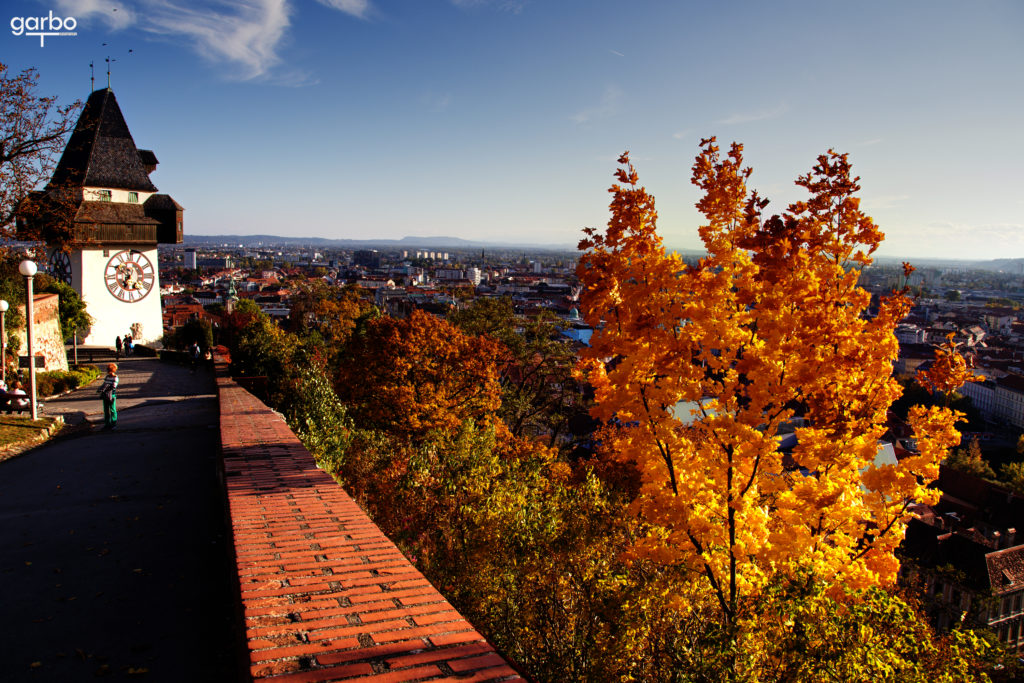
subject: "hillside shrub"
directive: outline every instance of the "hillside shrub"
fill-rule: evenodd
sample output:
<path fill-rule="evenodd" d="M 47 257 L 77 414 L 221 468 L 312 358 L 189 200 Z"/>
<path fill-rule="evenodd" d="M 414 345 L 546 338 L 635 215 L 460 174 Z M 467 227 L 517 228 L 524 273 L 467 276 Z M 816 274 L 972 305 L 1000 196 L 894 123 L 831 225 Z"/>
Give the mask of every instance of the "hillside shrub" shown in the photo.
<path fill-rule="evenodd" d="M 37 396 L 44 397 L 58 395 L 75 389 L 84 386 L 100 375 L 100 371 L 95 366 L 87 365 L 78 365 L 67 371 L 58 370 L 38 373 L 36 377 L 36 386 Z"/>

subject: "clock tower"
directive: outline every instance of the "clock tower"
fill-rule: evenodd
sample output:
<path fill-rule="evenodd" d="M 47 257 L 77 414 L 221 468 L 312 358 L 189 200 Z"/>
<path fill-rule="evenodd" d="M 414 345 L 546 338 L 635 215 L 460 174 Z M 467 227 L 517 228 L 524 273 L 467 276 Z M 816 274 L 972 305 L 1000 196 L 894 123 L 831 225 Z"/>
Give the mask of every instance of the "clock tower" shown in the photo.
<path fill-rule="evenodd" d="M 155 344 L 162 338 L 163 326 L 159 287 L 157 244 L 183 242 L 183 208 L 166 194 L 159 194 L 149 177 L 158 163 L 153 151 L 137 149 L 112 90 L 108 88 L 91 93 L 47 188 L 32 195 L 30 201 L 39 203 L 33 215 L 45 217 L 42 233 L 63 233 L 66 247 L 48 246 L 48 266 L 50 274 L 70 284 L 80 295 L 94 321 L 84 344 L 113 347 L 115 337 L 131 333 L 136 342 Z"/>

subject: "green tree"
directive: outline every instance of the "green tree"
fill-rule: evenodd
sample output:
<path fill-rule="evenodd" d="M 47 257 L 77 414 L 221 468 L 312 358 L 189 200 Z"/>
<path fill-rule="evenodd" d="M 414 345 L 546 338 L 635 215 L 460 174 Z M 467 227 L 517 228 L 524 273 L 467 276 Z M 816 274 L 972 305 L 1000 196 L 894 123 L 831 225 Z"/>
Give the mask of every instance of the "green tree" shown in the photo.
<path fill-rule="evenodd" d="M 1016 462 L 1004 463 L 1000 469 L 1000 482 L 1019 494 L 1024 496 L 1024 461 L 1018 461 Z"/>
<path fill-rule="evenodd" d="M 544 311 L 532 317 L 516 316 L 511 298 L 478 298 L 472 304 L 449 315 L 448 320 L 468 333 L 479 336 L 485 335 L 500 342 L 507 352 L 496 357 L 501 373 L 502 395 L 501 416 L 515 437 L 530 434 L 545 435 L 550 446 L 569 445 L 561 439 L 567 434 L 566 424 L 572 415 L 584 408 L 582 390 L 572 374 L 575 356 L 566 339 L 561 334 L 564 324 L 550 312 Z"/>
<path fill-rule="evenodd" d="M 235 305 L 234 311 L 229 314 L 225 311 L 219 314 L 222 321 L 214 336 L 215 343 L 226 345 L 233 353 L 237 347 L 242 331 L 251 321 L 261 318 L 267 318 L 256 303 L 248 299 L 240 299 Z"/>
<path fill-rule="evenodd" d="M 213 344 L 213 331 L 212 326 L 209 320 L 202 318 L 187 321 L 178 331 L 176 337 L 176 341 L 178 348 L 190 348 L 193 342 L 197 343 L 202 351 L 212 348 Z"/>
<path fill-rule="evenodd" d="M 25 318 L 20 309 L 25 305 L 25 281 L 18 271 L 20 257 L 13 253 L 0 253 L 0 299 L 7 301 L 10 309 L 5 313 L 5 326 L 7 334 L 7 342 L 8 352 L 16 355 L 20 345 L 20 339 L 16 332 L 25 326 Z"/>
<path fill-rule="evenodd" d="M 237 334 L 234 339 L 234 345 L 229 347 L 231 351 L 231 372 L 233 376 L 256 377 L 266 377 L 268 395 L 267 400 L 272 405 L 280 405 L 291 391 L 291 386 L 298 372 L 296 358 L 299 347 L 297 338 L 281 329 L 267 316 L 262 314 L 251 317 L 248 322 Z"/>
<path fill-rule="evenodd" d="M 340 476 L 349 448 L 353 426 L 345 408 L 336 394 L 324 369 L 312 362 L 301 363 L 290 383 L 290 390 L 282 397 L 278 407 L 296 434 L 325 470 L 336 476 Z"/>
<path fill-rule="evenodd" d="M 69 284 L 44 274 L 36 276 L 38 291 L 58 294 L 59 300 L 59 317 L 64 343 L 70 343 L 78 331 L 80 337 L 85 336 L 92 324 L 92 317 L 88 314 L 85 303 L 78 294 Z"/>
<path fill-rule="evenodd" d="M 897 594 L 875 587 L 860 592 L 842 591 L 837 595 L 824 591 L 821 583 L 811 580 L 785 583 L 770 588 L 758 606 L 757 623 L 766 633 L 770 645 L 758 667 L 762 673 L 762 680 L 802 682 L 807 681 L 842 683 L 849 681 L 901 681 L 925 683 L 939 682 L 986 681 L 1002 653 L 982 633 L 959 628 L 940 636 L 932 630 L 916 605 Z"/>
<path fill-rule="evenodd" d="M 966 449 L 962 448 L 956 449 L 950 453 L 945 462 L 947 466 L 955 470 L 976 476 L 985 479 L 994 481 L 996 477 L 994 470 L 983 454 L 978 439 L 974 438 L 969 443 Z"/>
<path fill-rule="evenodd" d="M 340 356 L 355 329 L 358 321 L 370 308 L 370 304 L 362 299 L 356 287 L 339 288 L 328 284 L 321 280 L 299 282 L 290 301 L 291 308 L 287 324 L 289 330 L 304 338 L 307 346 L 314 345 L 318 353 L 324 357 L 329 367 L 336 367 Z"/>

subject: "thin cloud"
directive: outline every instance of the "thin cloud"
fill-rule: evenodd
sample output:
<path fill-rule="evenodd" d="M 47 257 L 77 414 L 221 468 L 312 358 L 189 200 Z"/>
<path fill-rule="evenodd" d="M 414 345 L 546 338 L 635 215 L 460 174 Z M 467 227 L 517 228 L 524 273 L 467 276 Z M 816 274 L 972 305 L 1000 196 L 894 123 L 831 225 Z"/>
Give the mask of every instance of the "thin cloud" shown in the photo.
<path fill-rule="evenodd" d="M 905 194 L 898 195 L 886 195 L 867 197 L 863 198 L 863 204 L 872 211 L 882 209 L 892 208 L 899 203 L 908 200 L 912 196 Z"/>
<path fill-rule="evenodd" d="M 671 138 L 678 140 L 689 139 L 692 135 L 692 129 L 685 129 L 673 133 Z"/>
<path fill-rule="evenodd" d="M 621 52 L 616 50 L 609 50 L 610 53 L 619 57 L 625 57 L 624 53 Z"/>
<path fill-rule="evenodd" d="M 101 0 L 56 0 L 55 5 L 63 16 L 73 16 L 80 22 L 95 20 L 102 21 L 110 30 L 120 30 L 132 25 L 137 21 L 133 8 L 118 2 L 112 2 Z"/>
<path fill-rule="evenodd" d="M 225 61 L 234 65 L 240 78 L 247 80 L 263 76 L 280 61 L 277 49 L 289 24 L 290 8 L 286 0 L 249 0 L 237 3 L 228 12 L 207 8 L 187 8 L 166 0 L 148 3 L 146 10 L 146 23 L 140 27 L 151 33 L 166 36 L 180 36 L 189 41 L 197 52 L 212 61 Z"/>
<path fill-rule="evenodd" d="M 972 224 L 956 222 L 932 222 L 921 226 L 911 226 L 903 225 L 883 226 L 886 236 L 884 247 L 888 254 L 912 254 L 923 257 L 957 258 L 967 260 L 979 259 L 988 260 L 1021 253 L 1024 243 L 1024 224 L 1014 223 Z"/>
<path fill-rule="evenodd" d="M 279 51 L 285 39 L 294 9 L 290 0 L 241 0 L 230 2 L 187 3 L 183 0 L 137 0 L 133 3 L 98 0 L 55 0 L 61 11 L 77 18 L 80 22 L 99 21 L 116 30 L 132 25 L 143 32 L 170 42 L 183 41 L 196 52 L 212 62 L 227 64 L 232 70 L 232 76 L 241 80 L 264 78 L 290 85 L 304 85 L 313 82 L 308 75 L 292 72 L 271 74 L 281 63 Z M 353 17 L 365 19 L 374 8 L 369 0 L 318 0 L 323 4 Z"/>
<path fill-rule="evenodd" d="M 578 112 L 570 117 L 572 121 L 578 124 L 584 124 L 589 123 L 595 120 L 606 118 L 612 115 L 617 111 L 619 103 L 623 95 L 621 89 L 614 85 L 607 85 L 603 93 L 600 102 L 594 106 L 588 107 Z"/>
<path fill-rule="evenodd" d="M 1024 224 L 1016 223 L 973 224 L 946 222 L 934 222 L 927 225 L 927 231 L 932 238 L 939 236 L 944 237 L 956 237 L 963 240 L 995 247 L 1002 245 L 1011 245 L 1018 246 L 1024 244 Z"/>
<path fill-rule="evenodd" d="M 317 0 L 322 4 L 361 19 L 366 19 L 371 9 L 370 0 Z"/>
<path fill-rule="evenodd" d="M 788 105 L 782 104 L 773 108 L 741 113 L 735 113 L 721 120 L 715 121 L 716 125 L 733 125 L 758 121 L 770 119 L 778 117 L 786 113 L 789 109 Z"/>
<path fill-rule="evenodd" d="M 873 146 L 881 143 L 884 140 L 881 138 L 875 138 L 855 143 L 855 146 L 860 147 Z"/>

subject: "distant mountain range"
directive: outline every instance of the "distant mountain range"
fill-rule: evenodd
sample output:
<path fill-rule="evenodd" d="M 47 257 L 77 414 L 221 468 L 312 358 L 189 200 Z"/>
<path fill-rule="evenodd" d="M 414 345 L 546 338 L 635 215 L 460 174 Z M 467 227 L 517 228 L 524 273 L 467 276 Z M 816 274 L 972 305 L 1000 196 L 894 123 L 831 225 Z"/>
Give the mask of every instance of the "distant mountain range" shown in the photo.
<path fill-rule="evenodd" d="M 882 256 L 875 259 L 876 263 L 883 265 L 893 265 L 902 261 L 907 261 L 919 268 L 929 267 L 934 268 L 966 268 L 977 270 L 1000 272 L 1008 274 L 1024 274 L 1024 258 L 985 260 L 975 260 L 944 258 L 927 258 L 911 257 L 903 258 Z"/>
<path fill-rule="evenodd" d="M 475 240 L 446 236 L 423 237 L 419 236 L 407 236 L 400 239 L 332 239 L 316 237 L 290 237 L 275 235 L 203 235 L 185 234 L 184 246 L 240 245 L 247 248 L 262 246 L 301 246 L 349 249 L 368 249 L 372 248 L 401 249 L 453 250 L 486 249 L 548 251 L 559 252 L 576 251 L 576 243 L 552 244 L 531 244 Z M 946 258 L 900 258 L 883 256 L 876 259 L 876 263 L 885 264 L 898 263 L 904 259 L 922 267 L 956 268 L 961 267 L 1017 274 L 1024 274 L 1024 258 L 986 260 L 966 260 Z M 687 248 L 680 248 L 666 245 L 686 255 L 701 255 L 703 251 Z"/>
<path fill-rule="evenodd" d="M 1015 258 L 1011 259 L 998 259 L 990 261 L 985 261 L 975 262 L 975 266 L 988 270 L 996 270 L 1008 273 L 1020 274 L 1024 274 L 1024 258 Z"/>
<path fill-rule="evenodd" d="M 186 234 L 184 240 L 185 246 L 196 246 L 229 244 L 250 247 L 273 245 L 348 248 L 364 248 L 383 247 L 387 248 L 462 249 L 486 248 L 507 249 L 525 249 L 555 251 L 575 251 L 576 244 L 531 244 L 469 240 L 457 237 L 441 236 L 431 237 L 407 236 L 400 239 L 333 239 L 314 237 L 289 237 L 274 235 L 202 235 Z"/>

